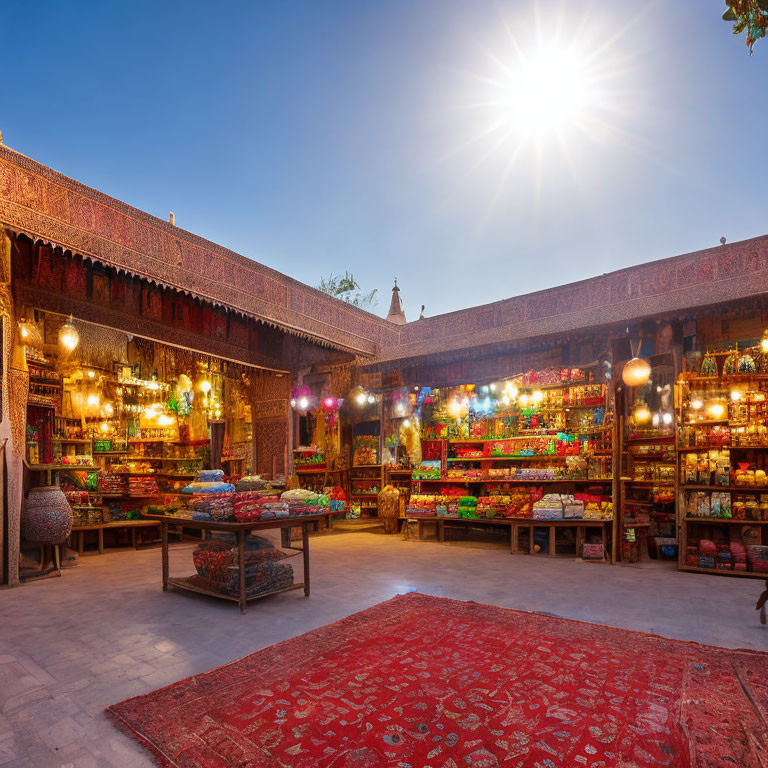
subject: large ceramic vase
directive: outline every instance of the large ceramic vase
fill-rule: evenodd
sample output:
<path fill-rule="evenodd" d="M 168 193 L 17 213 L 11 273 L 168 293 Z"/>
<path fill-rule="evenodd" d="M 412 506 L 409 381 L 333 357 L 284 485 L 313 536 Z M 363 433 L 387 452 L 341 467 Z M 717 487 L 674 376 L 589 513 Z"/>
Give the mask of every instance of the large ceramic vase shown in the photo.
<path fill-rule="evenodd" d="M 57 486 L 44 486 L 30 489 L 22 514 L 21 523 L 21 533 L 25 539 L 32 542 L 47 543 L 61 543 L 68 537 L 71 531 L 73 522 L 73 515 L 72 510 L 62 490 Z"/>

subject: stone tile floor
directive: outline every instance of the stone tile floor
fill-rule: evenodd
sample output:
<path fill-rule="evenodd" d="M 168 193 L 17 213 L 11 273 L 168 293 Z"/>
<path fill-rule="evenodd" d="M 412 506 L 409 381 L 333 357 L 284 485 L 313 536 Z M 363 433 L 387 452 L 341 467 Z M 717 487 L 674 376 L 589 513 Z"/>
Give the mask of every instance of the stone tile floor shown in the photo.
<path fill-rule="evenodd" d="M 409 590 L 551 614 L 722 646 L 768 650 L 768 628 L 760 626 L 754 606 L 763 582 L 677 572 L 670 563 L 624 567 L 509 555 L 508 550 L 408 541 L 371 532 L 312 536 L 312 596 L 307 600 L 299 590 L 250 603 L 248 614 L 241 617 L 235 604 L 185 593 L 160 591 L 160 549 L 115 552 L 84 558 L 60 577 L 0 591 L 0 765 L 18 768 L 130 768 L 152 765 L 147 752 L 114 728 L 102 712 L 106 705 L 152 690 L 241 657 L 263 647 L 338 619 Z M 171 574 L 190 574 L 192 544 L 184 543 L 171 548 Z"/>

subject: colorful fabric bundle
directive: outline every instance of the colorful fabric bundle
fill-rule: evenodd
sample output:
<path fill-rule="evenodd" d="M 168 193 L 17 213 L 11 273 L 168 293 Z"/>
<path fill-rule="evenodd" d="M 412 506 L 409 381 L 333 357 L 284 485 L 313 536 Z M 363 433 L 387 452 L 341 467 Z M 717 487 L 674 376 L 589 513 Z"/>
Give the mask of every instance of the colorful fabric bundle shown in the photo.
<path fill-rule="evenodd" d="M 220 469 L 211 469 L 209 470 L 201 470 L 197 473 L 196 480 L 198 482 L 222 482 L 224 477 L 224 472 Z"/>
<path fill-rule="evenodd" d="M 255 491 L 264 490 L 269 487 L 269 482 L 263 479 L 259 476 L 244 476 L 234 484 L 237 491 Z"/>
<path fill-rule="evenodd" d="M 739 540 L 731 540 L 729 547 L 733 564 L 733 570 L 746 571 L 747 569 L 746 551 L 744 546 Z"/>
<path fill-rule="evenodd" d="M 760 545 L 747 545 L 746 550 L 747 558 L 749 563 L 750 569 L 755 572 L 768 573 L 768 546 Z"/>
<path fill-rule="evenodd" d="M 262 519 L 268 520 L 284 518 L 290 515 L 289 504 L 281 501 L 270 501 L 264 503 L 262 506 Z"/>
<path fill-rule="evenodd" d="M 220 482 L 202 482 L 194 481 L 182 489 L 181 493 L 188 494 L 193 494 L 210 493 L 215 494 L 226 493 L 230 493 L 234 492 L 235 488 L 232 484 Z"/>
<path fill-rule="evenodd" d="M 193 551 L 193 563 L 198 573 L 201 577 L 215 581 L 223 581 L 227 570 L 231 563 L 232 547 L 228 542 L 213 540 L 201 542 Z"/>
<path fill-rule="evenodd" d="M 708 539 L 700 539 L 699 544 L 699 554 L 711 557 L 715 557 L 717 554 L 717 547 L 714 542 Z"/>
<path fill-rule="evenodd" d="M 261 519 L 263 499 L 262 495 L 256 491 L 248 491 L 246 492 L 237 492 L 234 494 L 233 507 L 233 513 L 237 521 L 241 522 Z"/>
<path fill-rule="evenodd" d="M 234 500 L 234 494 L 230 493 L 213 494 L 211 493 L 205 493 L 201 494 L 194 494 L 193 499 L 190 503 L 190 507 L 197 513 L 208 514 L 213 520 L 221 522 L 234 520 L 233 504 Z"/>
<path fill-rule="evenodd" d="M 245 575 L 245 586 L 246 596 L 251 597 L 289 587 L 294 583 L 294 574 L 292 565 L 275 561 L 258 564 L 250 564 L 246 556 Z M 224 587 L 224 592 L 234 596 L 239 595 L 240 583 L 239 569 L 237 564 L 229 567 Z"/>

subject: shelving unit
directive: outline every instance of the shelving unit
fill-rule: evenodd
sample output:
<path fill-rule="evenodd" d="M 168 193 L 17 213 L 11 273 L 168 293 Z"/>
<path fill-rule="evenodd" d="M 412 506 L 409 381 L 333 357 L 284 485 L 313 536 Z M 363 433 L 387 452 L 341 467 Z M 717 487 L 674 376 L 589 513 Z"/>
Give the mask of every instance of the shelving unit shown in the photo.
<path fill-rule="evenodd" d="M 636 562 L 642 558 L 643 543 L 654 558 L 658 557 L 657 540 L 662 540 L 665 545 L 675 545 L 675 492 L 677 469 L 677 457 L 675 449 L 675 438 L 671 424 L 666 434 L 654 429 L 631 433 L 624 441 L 620 523 L 621 535 L 621 559 L 626 562 Z"/>
<path fill-rule="evenodd" d="M 712 376 L 684 373 L 677 384 L 678 420 L 677 450 L 678 460 L 678 525 L 680 545 L 679 570 L 751 578 L 768 578 L 768 572 L 759 569 L 756 552 L 768 545 L 768 376 L 761 374 L 727 374 L 725 360 L 731 353 L 713 354 L 718 374 Z"/>
<path fill-rule="evenodd" d="M 412 496 L 439 496 L 449 499 L 448 488 L 465 488 L 465 495 L 486 499 L 484 508 L 493 509 L 493 497 L 518 495 L 529 488 L 532 493 L 593 494 L 595 498 L 610 498 L 613 481 L 613 423 L 606 418 L 608 393 L 605 385 L 588 379 L 579 379 L 544 385 L 520 386 L 537 393 L 535 398 L 499 406 L 458 419 L 438 418 L 426 424 L 422 440 L 422 466 L 415 471 L 411 484 Z M 455 513 L 443 518 L 447 527 L 471 528 L 474 523 L 492 525 L 516 524 L 528 537 L 527 548 L 534 553 L 533 536 L 545 535 L 545 545 L 579 553 L 584 539 L 573 538 L 574 532 L 592 528 L 605 532 L 613 527 L 613 520 L 568 519 L 552 520 L 495 516 L 455 517 Z M 596 543 L 602 543 L 609 559 L 613 556 L 612 537 L 603 533 Z M 525 550 L 522 542 L 513 551 Z"/>
<path fill-rule="evenodd" d="M 354 465 L 350 472 L 350 505 L 358 505 L 361 509 L 361 517 L 377 517 L 377 498 L 379 491 L 385 486 L 385 468 L 380 464 Z"/>

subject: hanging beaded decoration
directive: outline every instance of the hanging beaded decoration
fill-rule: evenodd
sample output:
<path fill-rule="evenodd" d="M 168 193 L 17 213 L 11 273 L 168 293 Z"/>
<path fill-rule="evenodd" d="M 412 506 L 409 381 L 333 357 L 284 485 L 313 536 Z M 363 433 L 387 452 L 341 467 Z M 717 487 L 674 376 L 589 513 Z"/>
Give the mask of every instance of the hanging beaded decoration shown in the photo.
<path fill-rule="evenodd" d="M 751 354 L 745 353 L 738 360 L 737 369 L 739 374 L 751 374 L 756 373 L 757 367 L 754 359 Z"/>
<path fill-rule="evenodd" d="M 714 356 L 707 351 L 706 355 L 703 360 L 701 366 L 700 375 L 703 377 L 710 377 L 717 376 L 717 364 Z"/>
<path fill-rule="evenodd" d="M 738 373 L 738 366 L 739 358 L 738 347 L 735 351 L 728 355 L 723 366 L 723 375 L 733 375 Z"/>

